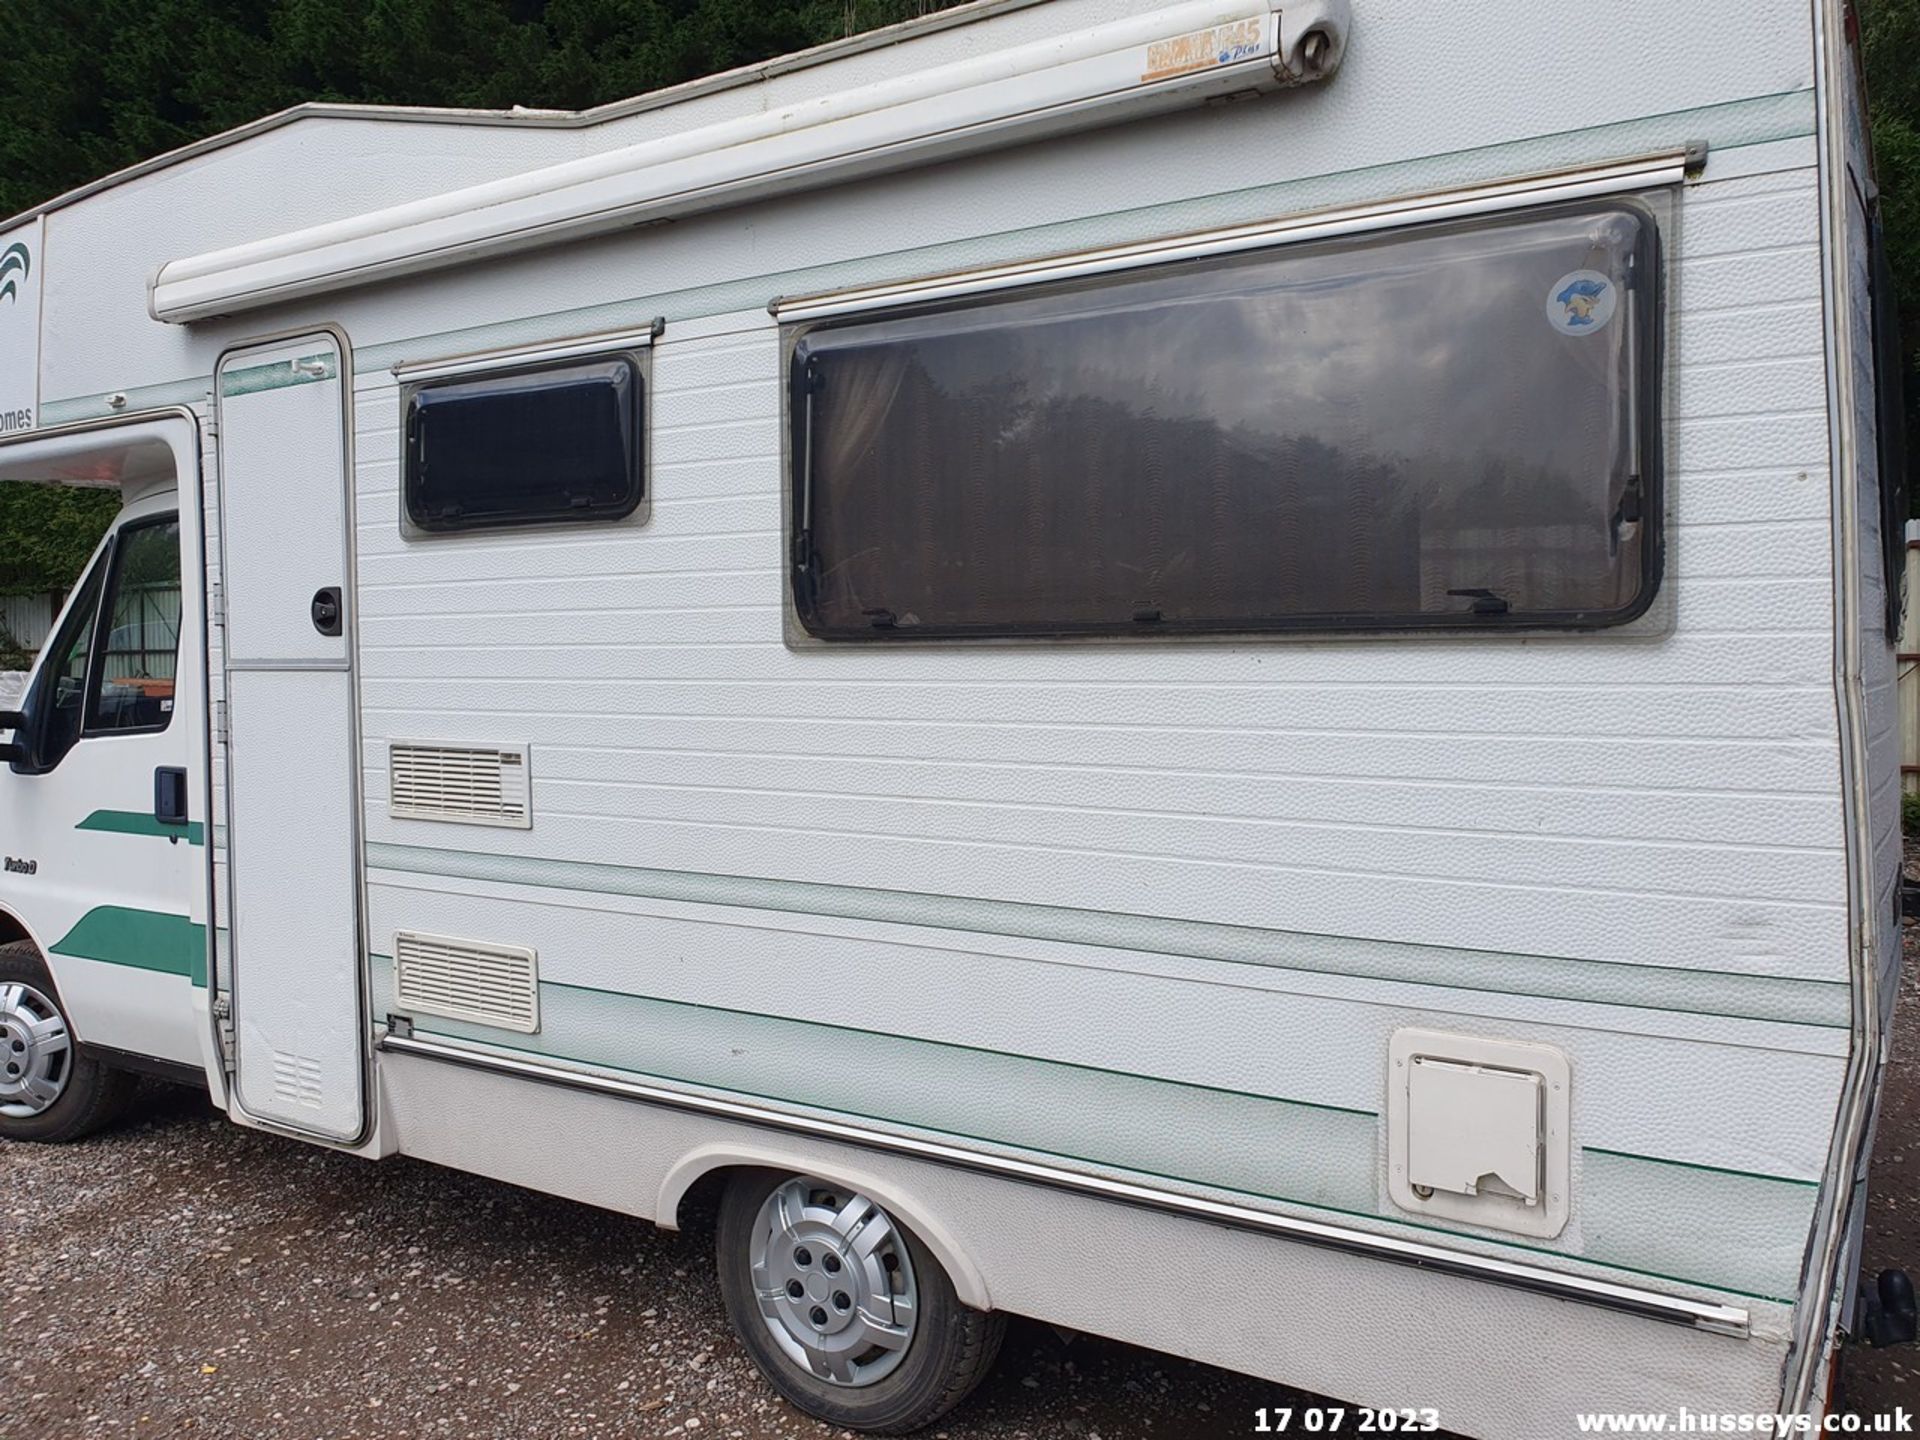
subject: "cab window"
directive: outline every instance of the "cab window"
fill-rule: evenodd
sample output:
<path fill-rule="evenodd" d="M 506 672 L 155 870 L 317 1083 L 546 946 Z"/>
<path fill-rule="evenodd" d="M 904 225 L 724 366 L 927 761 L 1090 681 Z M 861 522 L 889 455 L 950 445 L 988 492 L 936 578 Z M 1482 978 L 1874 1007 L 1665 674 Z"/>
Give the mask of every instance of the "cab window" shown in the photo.
<path fill-rule="evenodd" d="M 45 648 L 46 658 L 26 699 L 23 709 L 36 719 L 33 762 L 36 769 L 49 769 L 56 765 L 80 736 L 89 658 L 91 654 L 100 593 L 110 555 L 102 553 L 84 579 L 58 631 Z"/>
<path fill-rule="evenodd" d="M 89 692 L 85 730 L 86 734 L 163 731 L 170 722 L 174 706 L 181 606 L 181 578 L 178 521 L 168 519 L 125 527 L 119 534 L 112 556 L 112 577 L 99 638 L 98 660 Z"/>
<path fill-rule="evenodd" d="M 52 770 L 82 737 L 159 732 L 170 724 L 174 707 L 181 607 L 181 581 L 178 517 L 169 516 L 121 526 L 84 577 L 58 630 L 45 648 L 45 659 L 23 704 L 29 723 L 24 736 L 32 752 L 22 764 L 32 771 Z"/>

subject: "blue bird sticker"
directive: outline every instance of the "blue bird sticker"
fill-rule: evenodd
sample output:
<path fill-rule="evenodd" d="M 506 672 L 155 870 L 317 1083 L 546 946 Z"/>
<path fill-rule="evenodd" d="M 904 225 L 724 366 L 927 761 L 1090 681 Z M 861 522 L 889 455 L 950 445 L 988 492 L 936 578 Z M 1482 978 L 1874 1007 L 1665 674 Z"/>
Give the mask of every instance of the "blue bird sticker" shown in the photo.
<path fill-rule="evenodd" d="M 1612 278 L 1601 272 L 1583 269 L 1564 274 L 1549 287 L 1546 305 L 1547 317 L 1553 328 L 1563 334 L 1576 336 L 1597 333 L 1609 323 L 1617 306 L 1618 286 Z"/>

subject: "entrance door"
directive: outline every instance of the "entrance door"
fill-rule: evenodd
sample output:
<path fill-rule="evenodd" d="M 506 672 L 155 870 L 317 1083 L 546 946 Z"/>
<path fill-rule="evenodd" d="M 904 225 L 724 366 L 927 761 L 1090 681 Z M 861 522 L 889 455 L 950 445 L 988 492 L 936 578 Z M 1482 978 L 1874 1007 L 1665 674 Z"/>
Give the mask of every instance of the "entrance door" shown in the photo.
<path fill-rule="evenodd" d="M 358 818 L 359 768 L 353 673 L 346 406 L 350 399 L 340 345 L 332 334 L 319 333 L 227 353 L 218 369 L 220 507 L 227 707 L 226 784 L 237 1101 L 251 1117 L 327 1139 L 351 1143 L 365 1129 L 365 1074 Z"/>

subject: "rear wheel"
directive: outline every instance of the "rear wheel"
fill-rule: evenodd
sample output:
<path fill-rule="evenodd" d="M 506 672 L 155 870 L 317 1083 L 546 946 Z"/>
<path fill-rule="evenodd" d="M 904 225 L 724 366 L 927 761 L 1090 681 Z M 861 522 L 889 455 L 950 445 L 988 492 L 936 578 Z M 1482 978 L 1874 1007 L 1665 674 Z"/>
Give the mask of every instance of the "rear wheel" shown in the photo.
<path fill-rule="evenodd" d="M 731 1320 L 749 1354 L 776 1389 L 798 1407 L 833 1425 L 888 1434 L 903 1434 L 931 1423 L 961 1401 L 987 1373 L 999 1348 L 1004 1319 L 961 1305 L 948 1276 L 919 1240 L 872 1201 L 851 1188 L 821 1179 L 751 1171 L 734 1179 L 723 1200 L 716 1229 L 721 1291 Z"/>
<path fill-rule="evenodd" d="M 80 1051 L 45 964 L 31 943 L 18 942 L 0 947 L 0 1138 L 52 1142 L 75 1140 L 106 1126 L 119 1114 L 134 1085 L 133 1077 L 100 1064 Z"/>

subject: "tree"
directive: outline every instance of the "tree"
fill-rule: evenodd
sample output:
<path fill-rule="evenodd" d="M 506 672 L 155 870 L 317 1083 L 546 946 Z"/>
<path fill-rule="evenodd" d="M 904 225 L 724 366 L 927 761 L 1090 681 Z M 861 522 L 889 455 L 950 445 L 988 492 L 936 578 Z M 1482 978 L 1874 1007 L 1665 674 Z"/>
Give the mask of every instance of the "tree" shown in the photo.
<path fill-rule="evenodd" d="M 120 496 L 116 490 L 87 489 L 8 482 L 0 484 L 0 596 L 46 594 L 65 590 L 72 585 L 118 509 Z"/>
<path fill-rule="evenodd" d="M 941 8 L 930 0 L 150 0 L 9 0 L 0 15 L 0 214 L 14 213 L 97 176 L 307 99 L 451 106 L 579 108 L 626 97 Z"/>
<path fill-rule="evenodd" d="M 1862 26 L 1876 173 L 1889 252 L 1898 286 L 1909 448 L 1909 499 L 1915 515 L 1920 516 L 1920 443 L 1920 393 L 1920 69 L 1913 61 L 1920 42 L 1920 0 L 1872 0 L 1865 8 Z"/>

